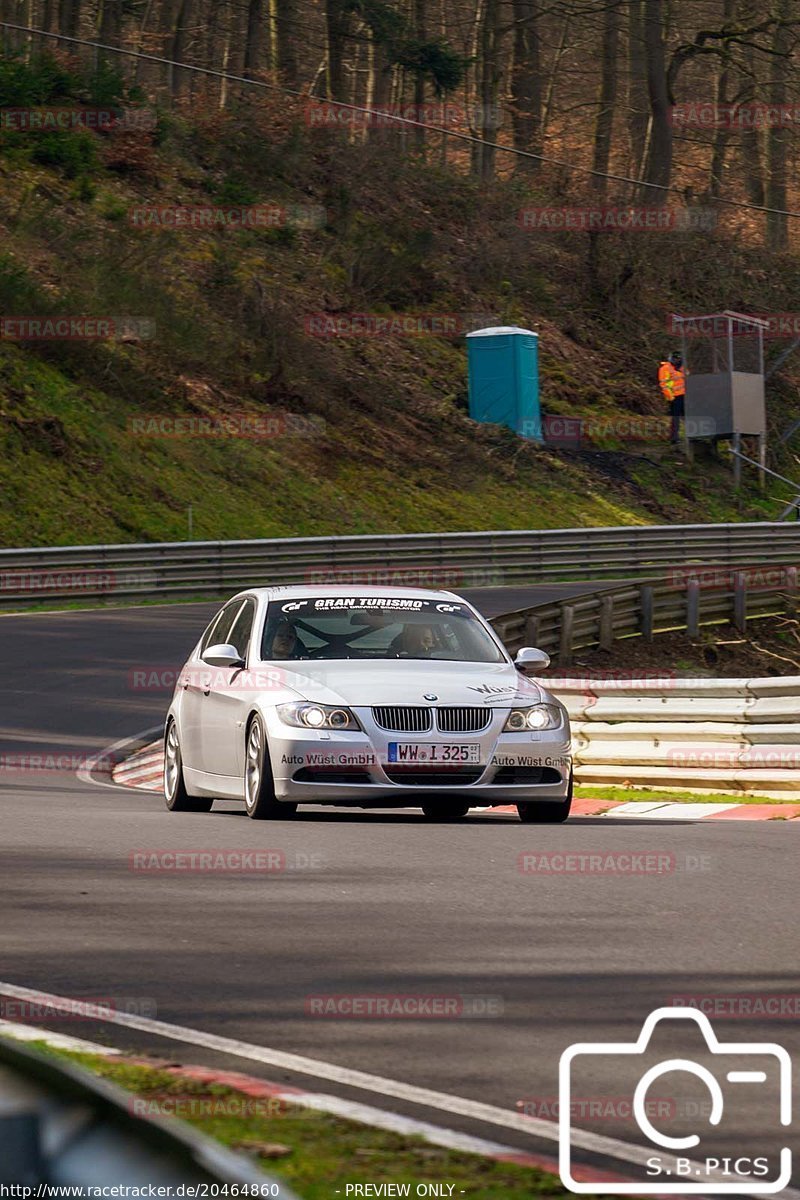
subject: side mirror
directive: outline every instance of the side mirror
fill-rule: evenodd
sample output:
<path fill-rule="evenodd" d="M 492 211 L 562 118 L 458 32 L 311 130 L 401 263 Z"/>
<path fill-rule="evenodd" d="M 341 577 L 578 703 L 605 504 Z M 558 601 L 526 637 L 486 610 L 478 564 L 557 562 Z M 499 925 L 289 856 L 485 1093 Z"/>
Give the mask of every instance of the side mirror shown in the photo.
<path fill-rule="evenodd" d="M 244 667 L 245 663 L 238 651 L 232 644 L 217 644 L 207 648 L 202 656 L 202 660 L 211 666 L 225 668 L 225 667 L 236 668 Z"/>
<path fill-rule="evenodd" d="M 550 666 L 550 656 L 541 649 L 530 647 L 523 647 L 518 652 L 514 661 L 515 667 L 521 672 L 526 674 L 545 669 Z"/>

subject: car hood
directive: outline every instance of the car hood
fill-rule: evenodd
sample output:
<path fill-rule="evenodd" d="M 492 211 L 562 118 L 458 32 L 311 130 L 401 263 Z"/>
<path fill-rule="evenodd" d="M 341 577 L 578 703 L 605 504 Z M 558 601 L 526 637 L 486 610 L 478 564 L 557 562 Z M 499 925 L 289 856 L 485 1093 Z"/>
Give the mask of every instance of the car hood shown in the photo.
<path fill-rule="evenodd" d="M 512 665 L 505 663 L 472 663 L 420 660 L 345 660 L 297 663 L 296 670 L 280 663 L 284 684 L 306 699 L 321 703 L 344 704 L 352 707 L 380 705 L 424 705 L 430 703 L 465 706 L 511 706 L 515 703 L 537 703 L 545 693 L 536 682 L 522 676 Z"/>

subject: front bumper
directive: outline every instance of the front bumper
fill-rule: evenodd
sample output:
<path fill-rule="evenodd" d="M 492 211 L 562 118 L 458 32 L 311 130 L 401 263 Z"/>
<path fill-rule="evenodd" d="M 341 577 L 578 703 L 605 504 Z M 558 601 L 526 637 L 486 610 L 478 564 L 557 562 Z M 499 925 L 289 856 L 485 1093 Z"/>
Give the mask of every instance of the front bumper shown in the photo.
<path fill-rule="evenodd" d="M 508 712 L 494 711 L 489 728 L 477 733 L 442 734 L 437 732 L 418 734 L 385 731 L 373 723 L 369 709 L 353 708 L 365 731 L 311 730 L 284 725 L 273 710 L 265 714 L 276 797 L 283 801 L 358 805 L 417 804 L 421 795 L 456 796 L 477 806 L 540 800 L 562 801 L 569 793 L 572 765 L 569 726 L 541 732 L 501 733 Z M 479 763 L 449 768 L 389 764 L 389 742 L 456 744 L 479 744 Z"/>

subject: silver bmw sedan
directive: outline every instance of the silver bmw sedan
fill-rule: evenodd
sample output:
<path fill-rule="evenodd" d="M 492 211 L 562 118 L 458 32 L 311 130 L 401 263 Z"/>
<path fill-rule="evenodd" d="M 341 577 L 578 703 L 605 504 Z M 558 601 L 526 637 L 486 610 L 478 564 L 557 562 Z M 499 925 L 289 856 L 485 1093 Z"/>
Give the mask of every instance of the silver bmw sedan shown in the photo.
<path fill-rule="evenodd" d="M 461 818 L 472 806 L 515 805 L 522 822 L 563 822 L 569 814 L 572 792 L 569 720 L 564 707 L 531 676 L 548 665 L 548 655 L 534 648 L 521 649 L 513 661 L 492 628 L 466 600 L 448 591 L 295 586 L 251 589 L 236 595 L 215 615 L 180 673 L 166 720 L 164 786 L 167 807 L 173 811 L 209 812 L 215 798 L 243 801 L 251 819 L 291 817 L 300 803 L 363 807 L 419 807 L 434 821 Z"/>

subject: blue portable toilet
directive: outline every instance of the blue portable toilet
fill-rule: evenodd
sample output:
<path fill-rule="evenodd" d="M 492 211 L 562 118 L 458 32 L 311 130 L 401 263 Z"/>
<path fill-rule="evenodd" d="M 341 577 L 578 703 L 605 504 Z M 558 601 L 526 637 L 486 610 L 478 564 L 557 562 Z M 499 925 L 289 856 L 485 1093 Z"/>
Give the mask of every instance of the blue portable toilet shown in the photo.
<path fill-rule="evenodd" d="M 542 439 L 538 368 L 538 334 L 512 325 L 482 329 L 467 334 L 469 389 L 469 411 L 471 419 L 484 423 L 504 424 L 522 437 Z"/>

